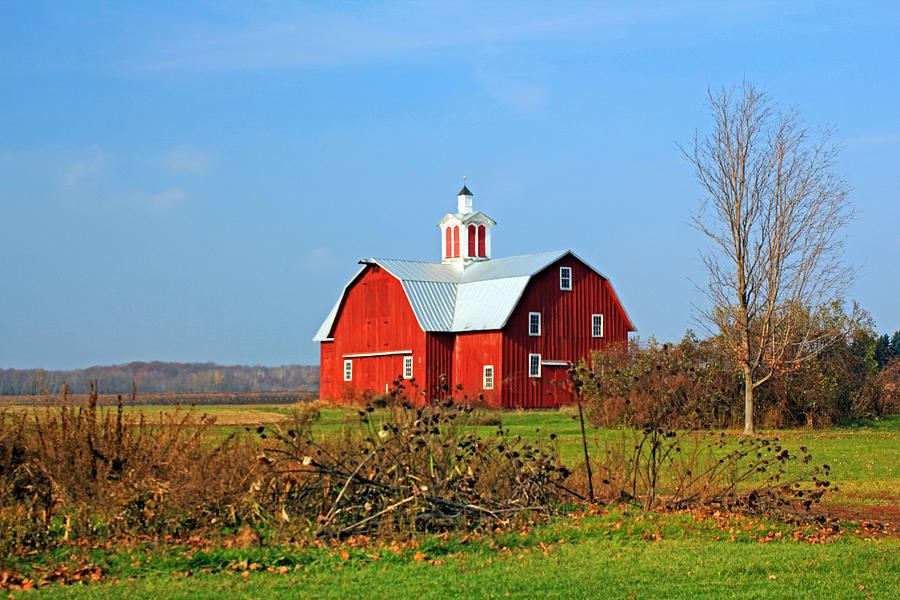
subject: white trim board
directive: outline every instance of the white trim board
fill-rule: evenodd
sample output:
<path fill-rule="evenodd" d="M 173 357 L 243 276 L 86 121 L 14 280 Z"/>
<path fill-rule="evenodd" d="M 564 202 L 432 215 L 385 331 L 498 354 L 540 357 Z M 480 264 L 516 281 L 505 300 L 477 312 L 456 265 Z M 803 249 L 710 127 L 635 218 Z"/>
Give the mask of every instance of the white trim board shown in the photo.
<path fill-rule="evenodd" d="M 413 354 L 413 350 L 402 350 L 398 351 L 392 351 L 380 352 L 368 353 L 346 354 L 341 356 L 346 359 L 350 358 L 354 358 L 375 357 L 382 356 L 405 355 L 409 355 Z"/>

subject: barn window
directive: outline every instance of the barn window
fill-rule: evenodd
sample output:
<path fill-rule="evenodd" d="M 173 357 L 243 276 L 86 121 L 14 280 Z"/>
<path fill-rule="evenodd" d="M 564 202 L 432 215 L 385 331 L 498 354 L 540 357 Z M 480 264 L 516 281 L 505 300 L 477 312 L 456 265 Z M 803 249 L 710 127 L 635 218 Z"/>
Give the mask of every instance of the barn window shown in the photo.
<path fill-rule="evenodd" d="M 494 369 L 492 365 L 485 365 L 483 368 L 483 389 L 488 390 L 493 389 L 494 385 Z"/>
<path fill-rule="evenodd" d="M 592 314 L 592 337 L 597 338 L 603 337 L 604 333 L 604 318 L 602 314 Z"/>
<path fill-rule="evenodd" d="M 572 290 L 572 276 L 570 267 L 560 267 L 560 290 Z"/>
<path fill-rule="evenodd" d="M 457 258 L 460 256 L 460 235 L 459 226 L 453 226 L 453 250 L 452 257 Z"/>
<path fill-rule="evenodd" d="M 406 356 L 408 357 L 404 357 L 403 368 L 403 379 L 411 379 L 413 376 L 413 360 L 411 356 Z"/>
<path fill-rule="evenodd" d="M 352 381 L 352 360 L 344 360 L 344 381 Z"/>
<path fill-rule="evenodd" d="M 486 229 L 484 225 L 480 225 L 478 228 L 478 257 L 486 257 L 486 243 L 485 239 L 486 235 Z"/>
<path fill-rule="evenodd" d="M 467 256 L 472 257 L 476 257 L 477 245 L 477 227 L 474 225 L 468 225 L 468 239 Z"/>
<path fill-rule="evenodd" d="M 529 336 L 541 336 L 541 313 L 537 312 L 529 312 Z"/>
<path fill-rule="evenodd" d="M 530 378 L 539 378 L 541 375 L 541 354 L 529 354 L 528 373 Z"/>
<path fill-rule="evenodd" d="M 452 227 L 445 227 L 445 258 L 452 258 Z"/>

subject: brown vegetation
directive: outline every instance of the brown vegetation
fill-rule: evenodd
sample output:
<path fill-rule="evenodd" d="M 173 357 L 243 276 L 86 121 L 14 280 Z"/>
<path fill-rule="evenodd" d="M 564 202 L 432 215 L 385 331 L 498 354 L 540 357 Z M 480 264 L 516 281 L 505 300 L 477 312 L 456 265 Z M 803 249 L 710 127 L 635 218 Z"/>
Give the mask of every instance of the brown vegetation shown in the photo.
<path fill-rule="evenodd" d="M 719 337 L 700 340 L 690 332 L 676 345 L 633 342 L 595 355 L 590 364 L 583 362 L 573 370 L 574 381 L 584 398 L 588 419 L 595 426 L 631 425 L 639 428 L 648 425 L 683 429 L 737 426 L 743 418 L 743 385 L 739 365 L 734 361 L 726 339 Z M 900 412 L 900 357 L 886 341 L 888 336 L 877 337 L 870 326 L 860 326 L 804 363 L 771 379 L 756 391 L 756 421 L 767 427 L 829 426 L 851 419 L 867 418 Z"/>
<path fill-rule="evenodd" d="M 265 497 L 264 505 L 278 505 L 284 520 L 298 518 L 313 525 L 317 536 L 340 536 L 376 532 L 406 535 L 416 531 L 466 527 L 505 520 L 512 514 L 524 511 L 551 512 L 570 471 L 559 464 L 555 443 L 532 445 L 499 428 L 494 436 L 480 437 L 471 432 L 472 406 L 449 398 L 417 408 L 404 398 L 400 386 L 380 403 L 386 412 L 375 418 L 376 403 L 370 402 L 359 410 L 359 425 L 330 440 L 318 440 L 311 434 L 312 413 L 298 413 L 290 427 L 275 427 L 260 459 L 270 468 L 267 478 L 260 484 L 259 493 Z"/>
<path fill-rule="evenodd" d="M 73 406 L 64 393 L 59 405 L 0 413 L 0 550 L 7 552 L 43 549 L 81 539 L 122 535 L 219 536 L 224 543 L 239 544 L 246 537 L 277 536 L 304 539 L 357 535 L 403 537 L 434 530 L 492 528 L 527 513 L 533 519 L 552 514 L 563 505 L 585 500 L 592 483 L 602 498 L 652 508 L 714 505 L 755 511 L 776 509 L 793 500 L 815 502 L 827 484 L 814 466 L 786 477 L 785 464 L 796 459 L 773 441 L 743 442 L 721 454 L 718 439 L 701 447 L 696 439 L 661 428 L 643 427 L 599 456 L 597 474 L 590 482 L 582 467 L 573 472 L 561 464 L 554 433 L 531 443 L 498 426 L 492 435 L 478 435 L 472 425 L 485 417 L 470 405 L 448 397 L 423 406 L 412 406 L 399 387 L 359 408 L 358 420 L 325 436 L 312 426 L 318 419 L 318 404 L 308 404 L 288 421 L 242 428 L 224 438 L 212 419 L 195 411 L 165 410 L 152 419 L 128 420 L 121 400 L 115 409 L 98 408 L 95 389 L 84 406 Z M 652 419 L 667 419 L 667 409 L 655 414 Z"/>
<path fill-rule="evenodd" d="M 76 537 L 111 534 L 139 530 L 146 533 L 160 533 L 239 521 L 247 515 L 249 507 L 242 500 L 254 467 L 252 444 L 233 436 L 218 441 L 208 433 L 214 420 L 180 411 L 161 413 L 156 420 L 125 421 L 121 402 L 115 410 L 100 410 L 97 406 L 97 394 L 91 393 L 87 406 L 69 407 L 64 394 L 61 406 L 36 409 L 28 413 L 0 413 L 0 518 L 3 534 L 0 538 L 0 549 L 7 551 L 13 546 L 39 547 Z"/>

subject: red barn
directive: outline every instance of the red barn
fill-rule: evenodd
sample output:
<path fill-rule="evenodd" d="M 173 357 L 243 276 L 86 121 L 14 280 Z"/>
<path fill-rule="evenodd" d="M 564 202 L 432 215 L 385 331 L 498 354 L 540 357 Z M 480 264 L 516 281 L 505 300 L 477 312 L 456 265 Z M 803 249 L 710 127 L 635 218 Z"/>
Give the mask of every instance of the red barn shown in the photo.
<path fill-rule="evenodd" d="M 382 393 L 398 378 L 411 380 L 411 392 L 421 399 L 435 398 L 442 381 L 470 398 L 482 394 L 490 406 L 531 408 L 560 406 L 573 400 L 566 386 L 568 365 L 613 343 L 626 341 L 633 326 L 607 278 L 568 250 L 491 259 L 491 229 L 495 222 L 482 213 L 472 210 L 472 195 L 465 185 L 458 195 L 458 212 L 447 214 L 440 222 L 442 263 L 373 258 L 361 260 L 361 269 L 350 281 L 313 339 L 321 343 L 320 397 L 335 400 L 350 398 L 366 389 Z"/>

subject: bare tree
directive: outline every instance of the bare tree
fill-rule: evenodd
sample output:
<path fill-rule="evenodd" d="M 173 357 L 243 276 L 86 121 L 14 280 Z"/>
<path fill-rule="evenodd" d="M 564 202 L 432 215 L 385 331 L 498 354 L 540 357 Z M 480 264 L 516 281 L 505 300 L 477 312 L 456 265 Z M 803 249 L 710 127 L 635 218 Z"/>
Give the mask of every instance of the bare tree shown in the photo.
<path fill-rule="evenodd" d="M 706 316 L 717 329 L 743 374 L 745 406 L 745 434 L 754 433 L 753 392 L 757 386 L 815 356 L 845 333 L 848 323 L 843 311 L 834 309 L 852 279 L 854 270 L 842 264 L 843 228 L 854 216 L 848 200 L 848 185 L 834 170 L 837 150 L 827 129 L 814 136 L 803 126 L 794 107 L 783 112 L 765 93 L 746 81 L 740 86 L 708 93 L 713 129 L 703 137 L 696 133 L 691 148 L 680 148 L 694 169 L 706 196 L 692 223 L 710 239 L 710 247 L 700 253 L 710 277 L 704 291 L 710 307 Z"/>

